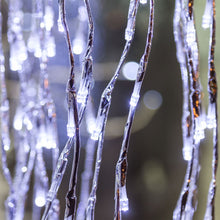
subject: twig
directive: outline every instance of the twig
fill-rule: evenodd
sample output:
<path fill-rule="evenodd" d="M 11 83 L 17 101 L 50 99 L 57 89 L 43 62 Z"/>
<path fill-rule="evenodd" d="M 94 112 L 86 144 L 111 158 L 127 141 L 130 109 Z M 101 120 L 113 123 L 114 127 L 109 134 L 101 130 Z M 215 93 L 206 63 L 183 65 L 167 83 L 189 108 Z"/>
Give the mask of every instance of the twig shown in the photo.
<path fill-rule="evenodd" d="M 215 219 L 215 208 L 216 186 L 216 178 L 218 163 L 218 122 L 217 99 L 217 81 L 214 61 L 215 45 L 216 23 L 216 18 L 215 20 L 216 13 L 215 4 L 215 0 L 207 0 L 206 7 L 207 8 L 212 10 L 208 11 L 209 14 L 207 15 L 211 17 L 209 25 L 210 27 L 210 42 L 208 64 L 209 68 L 208 75 L 208 83 L 209 101 L 209 105 L 207 123 L 208 128 L 213 128 L 213 152 L 212 173 L 212 180 L 210 184 L 208 198 L 206 211 L 204 220 L 205 219 Z"/>
<path fill-rule="evenodd" d="M 154 0 L 150 0 L 150 10 L 149 19 L 148 32 L 146 42 L 145 50 L 139 63 L 139 67 L 136 80 L 134 86 L 133 92 L 131 96 L 130 103 L 129 112 L 126 124 L 124 131 L 124 135 L 119 158 L 116 166 L 115 183 L 115 215 L 114 220 L 121 220 L 121 211 L 128 211 L 128 200 L 126 190 L 126 179 L 128 166 L 127 157 L 129 145 L 129 141 L 131 133 L 131 128 L 133 123 L 134 117 L 136 111 L 138 100 L 139 100 L 141 87 L 145 76 L 149 57 L 151 48 L 153 35 L 154 15 Z"/>

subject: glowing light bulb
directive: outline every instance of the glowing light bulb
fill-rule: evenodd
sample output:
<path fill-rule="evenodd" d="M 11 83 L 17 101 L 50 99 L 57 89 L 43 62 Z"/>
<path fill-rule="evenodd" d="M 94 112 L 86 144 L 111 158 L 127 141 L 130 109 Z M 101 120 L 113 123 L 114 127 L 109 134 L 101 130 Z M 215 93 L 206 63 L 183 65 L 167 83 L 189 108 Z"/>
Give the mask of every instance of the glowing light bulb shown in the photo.
<path fill-rule="evenodd" d="M 92 134 L 96 126 L 95 119 L 92 117 L 88 118 L 90 119 L 86 119 L 88 120 L 87 125 L 87 130 L 89 134 Z"/>
<path fill-rule="evenodd" d="M 189 161 L 191 160 L 192 156 L 192 142 L 191 140 L 193 139 L 189 138 L 185 138 L 184 142 L 184 146 L 182 150 L 184 160 Z"/>
<path fill-rule="evenodd" d="M 124 186 L 120 188 L 120 194 L 121 192 L 120 199 L 120 210 L 124 212 L 128 211 L 129 209 L 129 202 L 128 200 L 125 186 Z"/>
<path fill-rule="evenodd" d="M 44 18 L 45 26 L 46 30 L 49 31 L 51 30 L 54 24 L 53 19 L 54 21 L 54 14 L 53 10 L 50 6 L 46 6 L 45 9 L 45 14 Z"/>
<path fill-rule="evenodd" d="M 87 95 L 87 91 L 85 90 L 81 91 L 83 90 L 79 90 L 78 94 L 77 95 L 77 102 L 85 105 Z"/>
<path fill-rule="evenodd" d="M 186 42 L 187 40 L 188 45 L 192 45 L 196 40 L 196 36 L 194 24 L 193 20 L 192 20 L 188 22 L 187 25 Z"/>
<path fill-rule="evenodd" d="M 209 104 L 208 108 L 207 121 L 206 119 L 207 128 L 211 129 L 216 127 L 216 119 L 215 114 L 216 116 L 215 105 L 213 104 Z"/>
<path fill-rule="evenodd" d="M 10 149 L 9 145 L 4 144 L 6 145 L 4 145 L 4 150 L 7 151 Z"/>
<path fill-rule="evenodd" d="M 36 197 L 35 200 L 35 205 L 39 207 L 43 207 L 45 205 L 46 201 L 45 196 L 41 195 L 40 195 Z"/>
<path fill-rule="evenodd" d="M 74 137 L 75 133 L 75 127 L 73 115 L 74 113 L 73 114 L 73 110 L 71 107 L 68 111 L 68 116 L 67 131 L 67 136 L 70 137 Z"/>
<path fill-rule="evenodd" d="M 202 27 L 205 29 L 210 27 L 212 19 L 211 20 L 212 7 L 212 3 L 208 1 L 206 4 L 206 5 L 203 17 L 202 23 Z"/>
<path fill-rule="evenodd" d="M 99 117 L 94 126 L 94 129 L 91 136 L 91 139 L 96 141 L 97 140 L 98 140 L 102 130 L 105 118 L 105 116 L 103 115 Z"/>
<path fill-rule="evenodd" d="M 77 55 L 79 55 L 83 52 L 84 48 L 84 41 L 80 38 L 75 38 L 73 41 L 73 53 Z"/>
<path fill-rule="evenodd" d="M 24 165 L 21 169 L 21 170 L 23 173 L 27 172 L 27 167 L 25 166 Z"/>
<path fill-rule="evenodd" d="M 57 21 L 58 28 L 59 32 L 64 32 L 64 28 L 60 17 L 60 15 Z"/>
<path fill-rule="evenodd" d="M 146 4 L 147 2 L 147 0 L 140 0 L 141 5 L 142 4 Z"/>
<path fill-rule="evenodd" d="M 201 140 L 205 138 L 203 123 L 203 119 L 200 115 L 199 117 L 195 119 L 195 132 L 194 136 L 195 142 L 196 144 L 200 143 Z"/>
<path fill-rule="evenodd" d="M 13 124 L 14 129 L 19 131 L 20 130 L 22 129 L 23 124 L 22 117 L 23 117 L 21 113 L 19 112 L 17 113 L 16 113 Z"/>
<path fill-rule="evenodd" d="M 33 125 L 30 119 L 26 116 L 25 118 L 24 116 L 24 123 L 26 126 L 28 128 L 26 129 L 30 131 L 31 129 L 32 131 Z"/>
<path fill-rule="evenodd" d="M 54 133 L 56 133 L 51 130 L 53 129 L 47 129 L 48 134 L 47 135 L 47 143 L 45 147 L 45 148 L 49 149 L 53 149 L 56 148 L 57 144 L 56 146 L 56 139 Z"/>
<path fill-rule="evenodd" d="M 17 71 L 22 69 L 22 67 L 18 61 L 11 56 L 9 62 L 10 60 L 10 69 L 13 71 Z"/>
<path fill-rule="evenodd" d="M 130 99 L 130 105 L 134 107 L 136 106 L 139 100 L 139 98 L 140 96 L 136 94 L 133 93 Z"/>
<path fill-rule="evenodd" d="M 133 24 L 132 20 L 128 20 L 127 26 L 125 30 L 125 39 L 126 41 L 130 41 L 132 39 L 134 31 L 132 25 Z"/>
<path fill-rule="evenodd" d="M 47 49 L 46 47 L 47 52 L 47 56 L 50 57 L 54 57 L 56 55 L 56 51 L 55 40 L 53 36 L 49 36 L 51 37 L 47 40 Z"/>

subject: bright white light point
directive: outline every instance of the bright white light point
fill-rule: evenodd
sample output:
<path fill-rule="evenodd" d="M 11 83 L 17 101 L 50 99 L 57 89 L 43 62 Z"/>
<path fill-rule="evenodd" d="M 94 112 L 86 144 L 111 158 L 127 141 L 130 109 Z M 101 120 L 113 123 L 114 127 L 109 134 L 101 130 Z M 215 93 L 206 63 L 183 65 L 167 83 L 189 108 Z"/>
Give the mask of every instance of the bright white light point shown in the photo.
<path fill-rule="evenodd" d="M 0 65 L 0 70 L 1 72 L 5 72 L 5 68 L 4 65 Z"/>
<path fill-rule="evenodd" d="M 81 54 L 83 51 L 83 45 L 84 43 L 82 39 L 78 38 L 77 38 L 73 40 L 73 53 L 77 55 Z"/>
<path fill-rule="evenodd" d="M 43 207 L 45 205 L 46 201 L 45 197 L 43 196 L 37 196 L 35 200 L 35 202 L 36 206 L 41 207 Z"/>
<path fill-rule="evenodd" d="M 21 170 L 24 174 L 27 170 L 27 167 L 25 166 L 24 165 L 21 169 Z"/>
<path fill-rule="evenodd" d="M 128 203 L 127 205 L 128 201 L 121 201 L 121 211 L 126 212 L 129 210 L 128 205 Z"/>
<path fill-rule="evenodd" d="M 185 152 L 184 157 L 184 158 L 186 161 L 190 161 L 191 160 L 191 156 L 190 152 Z"/>
<path fill-rule="evenodd" d="M 7 151 L 10 149 L 9 145 L 4 145 L 4 150 Z"/>
<path fill-rule="evenodd" d="M 12 202 L 8 202 L 8 206 L 11 208 L 15 207 L 14 206 L 14 203 Z"/>
<path fill-rule="evenodd" d="M 45 9 L 45 14 L 44 18 L 45 26 L 47 31 L 50 31 L 53 26 L 53 20 L 54 14 L 52 8 L 50 6 L 46 6 Z"/>
<path fill-rule="evenodd" d="M 154 110 L 158 109 L 161 105 L 163 100 L 161 94 L 158 92 L 154 90 L 150 90 L 146 92 L 143 98 L 144 103 L 146 107 L 152 110 Z"/>
<path fill-rule="evenodd" d="M 99 138 L 100 132 L 95 130 L 92 132 L 91 139 L 97 141 Z"/>
<path fill-rule="evenodd" d="M 55 45 L 53 45 L 51 44 L 47 49 L 47 53 L 48 57 L 54 57 L 56 53 L 55 49 Z"/>
<path fill-rule="evenodd" d="M 215 110 L 215 106 L 213 104 L 209 104 L 208 109 L 207 120 L 206 122 L 207 128 L 211 129 L 216 127 L 216 119 L 215 114 L 216 116 Z"/>
<path fill-rule="evenodd" d="M 139 97 L 141 96 L 132 94 L 131 98 L 130 99 L 130 105 L 135 107 L 137 104 L 139 100 Z"/>
<path fill-rule="evenodd" d="M 77 95 L 77 102 L 85 105 L 87 95 L 87 91 L 79 91 Z"/>
<path fill-rule="evenodd" d="M 95 120 L 91 119 L 89 119 L 87 125 L 87 131 L 91 134 L 93 134 L 93 130 L 94 131 L 96 127 Z"/>
<path fill-rule="evenodd" d="M 124 185 L 121 189 L 121 193 L 120 204 L 120 210 L 124 212 L 125 212 L 129 210 L 129 202 L 128 200 L 125 186 Z"/>
<path fill-rule="evenodd" d="M 22 120 L 20 119 L 15 119 L 13 125 L 14 129 L 17 130 L 21 130 L 22 128 Z"/>
<path fill-rule="evenodd" d="M 12 71 L 22 70 L 20 69 L 22 68 L 20 63 L 18 63 L 18 61 L 13 58 L 10 58 L 10 67 Z"/>
<path fill-rule="evenodd" d="M 62 24 L 61 18 L 60 17 L 57 21 L 58 28 L 59 32 L 64 32 L 64 28 Z"/>
<path fill-rule="evenodd" d="M 42 55 L 41 49 L 40 48 L 36 48 L 35 51 L 34 56 L 38 58 L 40 58 Z"/>
<path fill-rule="evenodd" d="M 126 79 L 131 80 L 131 81 L 136 79 L 138 69 L 139 65 L 138 63 L 134 62 L 128 62 L 123 66 L 122 71 L 123 74 Z"/>
<path fill-rule="evenodd" d="M 141 5 L 142 4 L 146 4 L 147 2 L 147 0 L 140 0 Z"/>
<path fill-rule="evenodd" d="M 189 161 L 191 160 L 192 156 L 192 147 L 189 145 L 185 145 L 183 149 L 183 154 L 184 160 Z"/>

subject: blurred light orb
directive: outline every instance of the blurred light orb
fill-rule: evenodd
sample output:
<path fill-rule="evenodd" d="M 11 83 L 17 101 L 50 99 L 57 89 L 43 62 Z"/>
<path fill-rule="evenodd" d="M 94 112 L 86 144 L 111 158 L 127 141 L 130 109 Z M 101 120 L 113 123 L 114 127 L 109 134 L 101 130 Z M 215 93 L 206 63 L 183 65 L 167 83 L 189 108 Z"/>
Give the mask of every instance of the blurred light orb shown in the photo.
<path fill-rule="evenodd" d="M 25 166 L 24 165 L 21 169 L 21 170 L 23 173 L 27 172 L 27 167 Z"/>
<path fill-rule="evenodd" d="M 14 129 L 18 131 L 21 130 L 23 125 L 22 118 L 18 116 L 18 117 L 15 118 L 13 125 Z"/>
<path fill-rule="evenodd" d="M 137 75 L 137 71 L 138 71 L 139 64 L 136 62 L 130 61 L 132 62 L 128 62 L 123 66 L 122 70 L 123 76 L 127 79 L 132 81 L 136 79 Z"/>
<path fill-rule="evenodd" d="M 77 55 L 79 55 L 83 52 L 84 46 L 84 41 L 82 40 L 83 39 L 77 38 L 73 40 L 73 53 Z"/>
<path fill-rule="evenodd" d="M 157 109 L 161 106 L 163 99 L 161 95 L 158 91 L 152 90 L 147 91 L 144 95 L 143 100 L 146 107 L 152 110 L 156 110 Z"/>
<path fill-rule="evenodd" d="M 5 151 L 9 151 L 10 148 L 9 145 L 4 145 L 4 149 Z"/>
<path fill-rule="evenodd" d="M 39 207 L 43 207 L 45 205 L 46 201 L 45 197 L 43 196 L 37 196 L 35 200 L 35 205 Z"/>
<path fill-rule="evenodd" d="M 147 0 L 140 0 L 141 5 L 142 4 L 146 4 L 147 2 Z"/>

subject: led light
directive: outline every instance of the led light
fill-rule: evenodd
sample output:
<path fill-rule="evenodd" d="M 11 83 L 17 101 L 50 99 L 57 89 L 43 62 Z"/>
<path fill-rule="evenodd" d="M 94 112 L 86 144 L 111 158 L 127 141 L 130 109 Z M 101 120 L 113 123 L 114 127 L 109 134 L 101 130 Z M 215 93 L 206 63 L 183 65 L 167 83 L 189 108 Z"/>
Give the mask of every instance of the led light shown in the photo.
<path fill-rule="evenodd" d="M 13 71 L 17 71 L 22 69 L 22 67 L 20 63 L 19 64 L 18 60 L 13 57 L 12 58 L 12 54 L 9 61 L 10 61 L 10 69 Z"/>
<path fill-rule="evenodd" d="M 140 0 L 141 5 L 142 4 L 146 4 L 147 2 L 147 0 Z"/>
<path fill-rule="evenodd" d="M 52 36 L 48 39 L 47 44 L 47 49 L 46 47 L 47 51 L 47 56 L 50 57 L 54 57 L 56 54 L 56 49 L 54 36 L 53 38 Z"/>
<path fill-rule="evenodd" d="M 4 150 L 7 151 L 10 149 L 9 145 L 4 145 Z"/>
<path fill-rule="evenodd" d="M 49 31 L 51 30 L 54 24 L 53 19 L 54 19 L 54 15 L 53 10 L 50 6 L 46 6 L 45 8 L 45 12 L 44 21 L 46 30 Z"/>
<path fill-rule="evenodd" d="M 211 16 L 212 10 L 211 12 L 212 8 L 212 3 L 208 1 L 207 1 L 204 14 L 203 17 L 202 23 L 202 27 L 205 29 L 210 27 L 212 21 Z"/>
<path fill-rule="evenodd" d="M 21 170 L 23 173 L 27 172 L 27 167 L 25 166 L 24 165 L 21 169 Z"/>
<path fill-rule="evenodd" d="M 41 207 L 43 207 L 45 205 L 46 201 L 45 196 L 40 195 L 35 198 L 35 202 L 36 206 Z"/>
<path fill-rule="evenodd" d="M 74 116 L 73 118 L 74 113 L 72 108 L 69 108 L 68 112 L 68 116 L 67 131 L 67 136 L 70 137 L 74 137 L 75 135 L 75 131 Z"/>
<path fill-rule="evenodd" d="M 84 41 L 80 38 L 75 38 L 73 41 L 73 53 L 77 55 L 79 55 L 83 52 L 84 46 Z"/>
<path fill-rule="evenodd" d="M 187 29 L 186 38 L 186 43 L 187 41 L 188 45 L 192 45 L 195 41 L 196 43 L 196 36 L 194 24 L 193 20 L 192 20 L 188 22 L 187 23 L 187 27 L 186 25 Z"/>
<path fill-rule="evenodd" d="M 98 140 L 102 130 L 105 118 L 105 116 L 103 115 L 99 117 L 97 121 L 96 121 L 94 125 L 94 129 L 91 136 L 91 139 L 96 141 Z"/>
<path fill-rule="evenodd" d="M 92 134 L 96 126 L 95 119 L 91 117 L 88 119 L 87 126 L 87 130 L 89 134 Z"/>
<path fill-rule="evenodd" d="M 211 129 L 216 127 L 216 119 L 215 115 L 216 115 L 215 109 L 215 105 L 213 104 L 209 104 L 208 109 L 207 119 L 206 124 L 207 124 L 207 128 Z"/>
<path fill-rule="evenodd" d="M 191 142 L 193 141 L 189 141 L 192 139 L 191 138 L 187 138 L 187 141 L 185 138 L 184 142 L 184 146 L 182 150 L 184 160 L 189 161 L 191 160 L 192 156 L 192 144 Z"/>
<path fill-rule="evenodd" d="M 124 186 L 120 188 L 120 194 L 121 192 L 120 199 L 120 210 L 124 212 L 128 211 L 129 209 L 129 202 L 128 200 L 125 186 Z"/>
<path fill-rule="evenodd" d="M 57 21 L 58 28 L 59 32 L 64 32 L 64 28 L 60 17 L 60 15 Z"/>
<path fill-rule="evenodd" d="M 80 89 L 77 95 L 77 102 L 82 104 L 85 105 L 87 95 L 87 91 L 86 90 L 82 91 L 80 90 L 82 89 Z"/>
<path fill-rule="evenodd" d="M 14 129 L 19 131 L 20 130 L 22 129 L 22 125 L 23 125 L 22 121 L 22 117 L 21 119 L 18 115 L 17 117 L 15 117 L 13 125 Z"/>
<path fill-rule="evenodd" d="M 141 96 L 134 94 L 133 93 L 130 99 L 130 105 L 134 107 L 136 106 L 139 100 L 139 97 Z"/>

